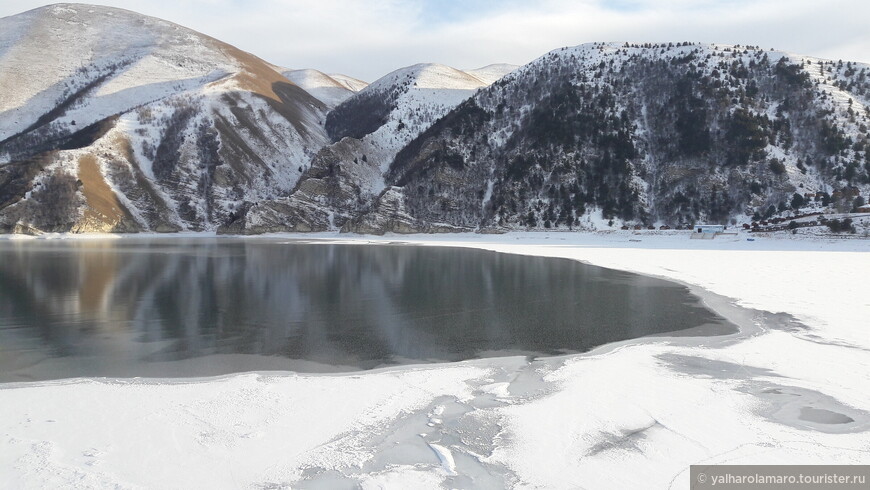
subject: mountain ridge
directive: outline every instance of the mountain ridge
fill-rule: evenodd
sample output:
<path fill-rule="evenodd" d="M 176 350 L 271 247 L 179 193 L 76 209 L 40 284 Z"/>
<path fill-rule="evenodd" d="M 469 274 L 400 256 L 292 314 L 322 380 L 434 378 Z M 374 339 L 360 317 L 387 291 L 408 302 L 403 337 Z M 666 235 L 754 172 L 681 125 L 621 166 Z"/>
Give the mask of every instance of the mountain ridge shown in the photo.
<path fill-rule="evenodd" d="M 746 223 L 804 209 L 815 196 L 828 195 L 826 209 L 851 210 L 870 192 L 870 65 L 802 56 L 751 46 L 691 43 L 595 43 L 556 49 L 521 67 L 500 63 L 466 71 L 428 62 L 400 68 L 369 84 L 343 75 L 329 75 L 314 69 L 289 70 L 272 65 L 249 53 L 173 23 L 116 8 L 59 3 L 0 20 L 0 82 L 17 90 L 0 92 L 0 231 L 31 233 L 50 231 L 215 231 L 226 233 L 339 230 L 372 233 L 566 228 L 597 229 L 613 226 L 685 226 L 699 222 Z"/>

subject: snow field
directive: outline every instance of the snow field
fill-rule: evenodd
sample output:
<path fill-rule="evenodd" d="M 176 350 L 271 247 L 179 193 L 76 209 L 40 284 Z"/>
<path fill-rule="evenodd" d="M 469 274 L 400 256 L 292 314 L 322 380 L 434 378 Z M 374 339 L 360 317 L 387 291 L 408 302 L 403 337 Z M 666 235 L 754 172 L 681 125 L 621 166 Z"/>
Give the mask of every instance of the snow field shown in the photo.
<path fill-rule="evenodd" d="M 351 483 L 367 488 L 436 488 L 504 486 L 515 488 L 688 488 L 688 465 L 701 463 L 862 464 L 870 463 L 870 355 L 864 320 L 870 313 L 864 282 L 870 271 L 870 241 L 840 240 L 721 237 L 711 241 L 689 240 L 685 233 L 610 233 L 515 233 L 493 236 L 463 235 L 362 237 L 334 234 L 286 235 L 289 239 L 374 245 L 399 241 L 428 246 L 472 247 L 505 252 L 569 258 L 603 266 L 669 278 L 688 284 L 716 311 L 741 325 L 742 333 L 721 337 L 652 337 L 603 346 L 585 354 L 537 360 L 497 359 L 339 375 L 251 374 L 176 382 L 157 380 L 78 380 L 3 386 L 0 390 L 0 478 L 18 488 L 53 486 L 109 488 L 211 486 L 218 488 L 294 485 L 305 479 Z M 405 433 L 422 434 L 398 450 L 388 448 Z M 499 485 L 483 478 L 484 472 L 502 479 Z"/>

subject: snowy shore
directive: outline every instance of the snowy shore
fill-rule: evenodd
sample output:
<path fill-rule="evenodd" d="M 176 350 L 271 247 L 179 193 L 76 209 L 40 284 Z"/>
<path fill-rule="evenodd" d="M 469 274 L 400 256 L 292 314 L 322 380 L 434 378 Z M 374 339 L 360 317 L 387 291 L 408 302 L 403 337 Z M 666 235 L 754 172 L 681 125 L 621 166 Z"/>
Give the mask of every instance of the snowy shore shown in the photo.
<path fill-rule="evenodd" d="M 0 480 L 15 488 L 283 488 L 287 487 L 440 488 L 615 488 L 688 488 L 689 464 L 823 464 L 870 464 L 870 300 L 867 296 L 870 273 L 870 240 L 750 236 L 743 234 L 696 241 L 681 232 L 611 233 L 530 233 L 363 237 L 334 234 L 280 235 L 289 239 L 368 244 L 402 243 L 481 248 L 500 252 L 571 258 L 601 266 L 667 278 L 689 285 L 710 307 L 742 328 L 740 334 L 718 337 L 652 337 L 606 345 L 585 354 L 549 359 L 502 358 L 341 374 L 252 373 L 197 380 L 92 379 L 0 385 Z"/>

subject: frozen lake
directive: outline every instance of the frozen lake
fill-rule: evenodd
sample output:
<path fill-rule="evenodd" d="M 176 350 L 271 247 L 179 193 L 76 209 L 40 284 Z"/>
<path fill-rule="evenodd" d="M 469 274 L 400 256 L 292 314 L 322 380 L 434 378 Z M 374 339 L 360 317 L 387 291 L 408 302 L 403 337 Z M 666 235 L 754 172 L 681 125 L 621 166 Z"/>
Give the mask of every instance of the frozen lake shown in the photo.
<path fill-rule="evenodd" d="M 539 356 L 581 352 L 609 342 L 675 331 L 697 334 L 730 333 L 736 329 L 704 306 L 681 285 L 654 278 L 587 265 L 571 260 L 513 255 L 470 249 L 400 245 L 354 245 L 220 237 L 216 238 L 136 238 L 58 241 L 0 241 L 0 381 L 26 381 L 88 376 L 149 376 L 172 377 L 203 376 L 253 370 L 342 371 L 366 369 L 395 364 L 437 362 L 520 354 Z"/>

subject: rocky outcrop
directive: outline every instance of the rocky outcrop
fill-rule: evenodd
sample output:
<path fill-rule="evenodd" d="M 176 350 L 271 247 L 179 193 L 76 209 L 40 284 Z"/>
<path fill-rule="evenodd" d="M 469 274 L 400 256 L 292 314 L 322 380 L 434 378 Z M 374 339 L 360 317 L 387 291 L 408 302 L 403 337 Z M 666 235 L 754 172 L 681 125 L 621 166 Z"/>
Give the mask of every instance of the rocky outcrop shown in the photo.
<path fill-rule="evenodd" d="M 352 138 L 346 138 L 341 141 L 323 149 L 312 159 L 311 166 L 300 179 L 288 197 L 262 201 L 252 207 L 249 203 L 232 216 L 229 223 L 219 228 L 219 233 L 237 233 L 254 234 L 259 232 L 324 231 L 339 229 L 351 218 L 370 205 L 373 198 L 372 185 L 382 181 L 381 172 L 377 162 L 366 157 L 363 148 L 367 147 L 366 143 Z"/>
<path fill-rule="evenodd" d="M 450 233 L 472 231 L 466 227 L 460 227 L 444 223 L 425 222 L 411 216 L 406 210 L 404 191 L 401 187 L 390 187 L 380 194 L 374 203 L 371 210 L 349 221 L 341 228 L 341 232 L 348 232 L 366 234 L 382 235 L 389 232 L 402 234 L 423 233 Z"/>
<path fill-rule="evenodd" d="M 322 207 L 312 204 L 307 206 L 303 205 L 297 200 L 285 198 L 255 203 L 245 203 L 239 210 L 238 216 L 234 216 L 231 222 L 218 228 L 217 233 L 224 234 L 252 235 L 267 233 L 292 232 L 311 232 L 326 231 L 330 229 L 330 215 L 323 211 Z"/>

